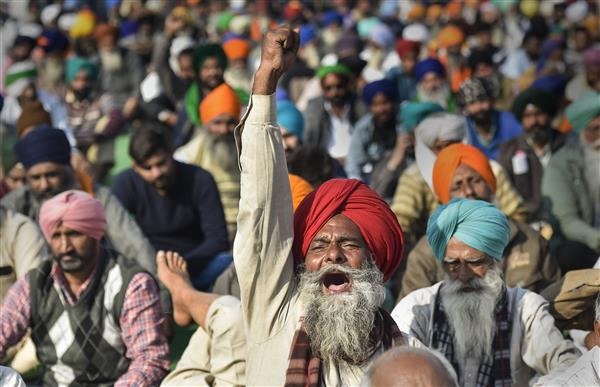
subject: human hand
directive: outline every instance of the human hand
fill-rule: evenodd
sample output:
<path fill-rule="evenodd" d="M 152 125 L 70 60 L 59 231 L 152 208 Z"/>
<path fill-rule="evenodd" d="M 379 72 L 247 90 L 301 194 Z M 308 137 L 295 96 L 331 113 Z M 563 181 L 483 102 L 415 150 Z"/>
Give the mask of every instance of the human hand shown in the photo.
<path fill-rule="evenodd" d="M 281 26 L 268 32 L 263 39 L 261 53 L 261 63 L 255 75 L 253 90 L 253 94 L 268 95 L 274 94 L 278 79 L 290 68 L 296 59 L 300 41 L 298 30 L 294 30 L 289 26 Z"/>
<path fill-rule="evenodd" d="M 169 36 L 170 37 L 174 35 L 178 32 L 185 27 L 185 21 L 180 17 L 175 16 L 171 14 L 165 19 L 164 31 L 165 35 Z"/>
<path fill-rule="evenodd" d="M 390 170 L 395 170 L 403 163 L 406 158 L 409 149 L 414 146 L 414 141 L 415 141 L 413 133 L 403 133 L 397 136 L 395 146 L 393 150 L 392 154 L 387 164 L 387 168 Z"/>

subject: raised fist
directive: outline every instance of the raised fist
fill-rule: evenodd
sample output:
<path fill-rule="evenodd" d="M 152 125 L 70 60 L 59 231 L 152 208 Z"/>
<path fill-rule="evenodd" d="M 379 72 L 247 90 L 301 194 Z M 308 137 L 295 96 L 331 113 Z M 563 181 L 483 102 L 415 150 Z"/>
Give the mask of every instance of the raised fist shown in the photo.
<path fill-rule="evenodd" d="M 287 71 L 292 65 L 296 58 L 300 40 L 298 32 L 287 26 L 280 26 L 275 29 L 268 32 L 263 39 L 261 53 L 261 63 L 255 75 L 255 80 L 253 90 L 254 94 L 272 94 L 281 75 Z"/>

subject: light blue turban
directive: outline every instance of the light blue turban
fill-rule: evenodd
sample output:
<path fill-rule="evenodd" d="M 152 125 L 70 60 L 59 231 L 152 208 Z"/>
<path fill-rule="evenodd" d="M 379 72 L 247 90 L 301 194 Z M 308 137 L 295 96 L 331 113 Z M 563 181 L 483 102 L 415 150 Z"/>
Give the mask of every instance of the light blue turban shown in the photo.
<path fill-rule="evenodd" d="M 510 229 L 505 215 L 493 205 L 485 201 L 466 199 L 454 199 L 446 205 L 439 206 L 429 219 L 427 230 L 427 239 L 437 259 L 441 262 L 444 258 L 449 240 L 454 237 L 471 247 L 483 252 L 498 261 L 502 258 L 503 252 L 509 240 Z"/>

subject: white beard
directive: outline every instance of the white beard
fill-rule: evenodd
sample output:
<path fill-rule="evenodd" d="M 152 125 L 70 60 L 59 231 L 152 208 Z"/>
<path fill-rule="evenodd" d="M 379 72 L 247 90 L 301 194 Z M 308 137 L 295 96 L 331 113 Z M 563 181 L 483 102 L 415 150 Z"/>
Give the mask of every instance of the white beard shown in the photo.
<path fill-rule="evenodd" d="M 496 330 L 495 308 L 498 299 L 504 287 L 504 282 L 499 269 L 495 266 L 489 269 L 484 279 L 475 278 L 465 284 L 457 280 L 450 280 L 447 276 L 441 289 L 441 301 L 453 334 L 453 344 L 455 360 L 462 366 L 468 358 L 473 358 L 488 362 L 493 356 L 492 345 Z M 472 291 L 463 291 L 464 287 L 477 289 Z"/>
<path fill-rule="evenodd" d="M 101 62 L 103 69 L 109 72 L 119 70 L 122 66 L 122 59 L 120 51 L 101 51 L 100 56 Z"/>
<path fill-rule="evenodd" d="M 373 327 L 375 314 L 379 307 L 383 304 L 385 297 L 385 289 L 383 285 L 383 275 L 371 260 L 367 260 L 360 269 L 353 269 L 344 265 L 333 264 L 325 266 L 316 272 L 305 271 L 300 274 L 300 300 L 305 308 L 304 323 L 305 329 L 310 339 L 312 351 L 324 360 L 336 362 L 343 360 L 351 364 L 358 365 L 364 363 L 369 355 L 369 339 Z M 350 292 L 339 294 L 327 294 L 322 291 L 323 276 L 333 271 L 337 271 L 345 274 L 352 279 L 352 287 Z"/>
<path fill-rule="evenodd" d="M 421 85 L 417 85 L 417 94 L 419 102 L 428 102 L 437 103 L 445 109 L 448 107 L 448 100 L 451 94 L 448 84 L 444 83 L 441 87 L 436 90 L 431 92 L 427 92 L 422 89 Z"/>

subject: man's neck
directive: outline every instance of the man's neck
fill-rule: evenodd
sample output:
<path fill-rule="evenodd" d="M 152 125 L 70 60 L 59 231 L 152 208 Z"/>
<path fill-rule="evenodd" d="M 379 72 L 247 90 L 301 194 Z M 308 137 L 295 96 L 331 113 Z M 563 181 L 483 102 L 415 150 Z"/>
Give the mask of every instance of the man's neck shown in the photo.
<path fill-rule="evenodd" d="M 338 117 L 342 117 L 345 113 L 347 109 L 347 104 L 345 101 L 341 103 L 336 103 L 328 102 L 330 111 L 336 116 Z"/>
<path fill-rule="evenodd" d="M 88 280 L 90 276 L 93 272 L 96 267 L 96 263 L 98 259 L 93 264 L 79 272 L 73 273 L 67 273 L 63 271 L 64 276 L 67 284 L 72 295 L 78 300 L 80 294 L 80 290 L 83 284 Z"/>

